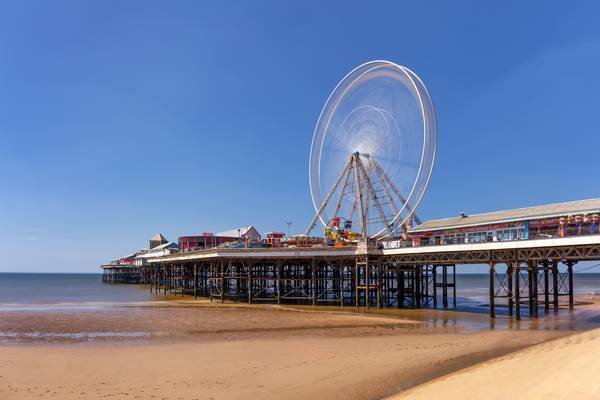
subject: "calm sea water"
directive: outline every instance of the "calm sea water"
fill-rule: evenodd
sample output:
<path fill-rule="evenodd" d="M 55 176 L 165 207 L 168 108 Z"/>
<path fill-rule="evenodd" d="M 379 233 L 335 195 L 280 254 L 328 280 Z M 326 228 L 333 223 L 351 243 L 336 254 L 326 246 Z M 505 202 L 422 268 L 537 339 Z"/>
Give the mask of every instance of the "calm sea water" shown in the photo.
<path fill-rule="evenodd" d="M 158 299 L 146 288 L 142 288 L 138 285 L 111 285 L 103 283 L 101 274 L 85 274 L 17 273 L 0 273 L 0 309 L 29 309 L 48 308 L 53 309 L 75 307 L 98 307 L 110 305 L 127 304 L 154 300 Z"/>

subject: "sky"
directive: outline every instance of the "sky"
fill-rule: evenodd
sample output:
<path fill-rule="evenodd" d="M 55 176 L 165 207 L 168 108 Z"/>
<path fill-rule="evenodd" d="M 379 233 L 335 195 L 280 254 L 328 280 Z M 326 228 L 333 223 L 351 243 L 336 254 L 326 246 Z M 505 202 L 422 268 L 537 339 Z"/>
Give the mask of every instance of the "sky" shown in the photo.
<path fill-rule="evenodd" d="M 294 234 L 303 231 L 314 214 L 308 183 L 308 159 L 313 130 L 322 105 L 337 82 L 354 67 L 372 59 L 387 59 L 411 68 L 424 80 L 436 107 L 439 136 L 437 160 L 429 188 L 417 212 L 424 219 L 437 218 L 571 200 L 600 197 L 598 114 L 600 102 L 600 35 L 598 2 L 446 1 L 433 2 L 283 1 L 0 1 L 0 272 L 97 272 L 100 264 L 146 246 L 149 238 L 158 230 L 173 241 L 179 236 L 255 225 L 260 231 L 285 230 L 290 220 Z"/>

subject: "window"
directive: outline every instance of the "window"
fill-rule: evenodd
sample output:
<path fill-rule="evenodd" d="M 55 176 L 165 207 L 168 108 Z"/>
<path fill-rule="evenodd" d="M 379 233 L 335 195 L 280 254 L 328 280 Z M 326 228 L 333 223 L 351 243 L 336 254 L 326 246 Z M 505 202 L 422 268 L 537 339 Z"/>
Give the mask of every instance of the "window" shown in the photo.
<path fill-rule="evenodd" d="M 496 236 L 498 241 L 507 241 L 521 239 L 525 239 L 525 232 L 523 228 L 510 228 L 512 229 L 508 229 L 498 230 L 496 232 Z"/>
<path fill-rule="evenodd" d="M 487 232 L 476 232 L 472 233 L 468 233 L 468 243 L 478 243 L 485 242 L 487 238 Z"/>
<path fill-rule="evenodd" d="M 445 243 L 450 244 L 460 244 L 465 243 L 465 234 L 448 234 L 450 235 L 445 235 Z"/>

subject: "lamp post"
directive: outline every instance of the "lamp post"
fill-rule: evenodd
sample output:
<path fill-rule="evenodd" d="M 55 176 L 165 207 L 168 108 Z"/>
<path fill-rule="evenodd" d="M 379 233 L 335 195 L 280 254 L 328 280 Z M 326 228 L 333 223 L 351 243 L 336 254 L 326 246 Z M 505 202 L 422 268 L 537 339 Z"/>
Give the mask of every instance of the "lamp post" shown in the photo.
<path fill-rule="evenodd" d="M 288 240 L 291 236 L 291 228 L 292 222 L 286 222 L 286 223 L 288 227 Z"/>
<path fill-rule="evenodd" d="M 238 233 L 238 237 L 240 242 L 241 242 L 241 229 L 239 228 L 237 229 Z"/>

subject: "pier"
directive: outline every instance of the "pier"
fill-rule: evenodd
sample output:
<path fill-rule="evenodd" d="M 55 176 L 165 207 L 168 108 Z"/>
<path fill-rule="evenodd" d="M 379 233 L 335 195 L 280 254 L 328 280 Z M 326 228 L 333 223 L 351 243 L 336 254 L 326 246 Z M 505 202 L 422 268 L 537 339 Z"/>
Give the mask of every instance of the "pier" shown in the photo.
<path fill-rule="evenodd" d="M 101 266 L 103 272 L 102 277 L 103 283 L 126 283 L 135 284 L 142 283 L 142 278 L 144 275 L 140 267 L 135 266 L 131 266 L 110 264 L 106 264 Z"/>
<path fill-rule="evenodd" d="M 343 307 L 387 308 L 456 307 L 456 273 L 458 269 L 467 270 L 470 266 L 483 264 L 489 266 L 489 315 L 495 317 L 498 306 L 505 307 L 509 316 L 519 319 L 525 314 L 534 319 L 542 313 L 558 313 L 561 307 L 574 308 L 574 291 L 573 266 L 580 261 L 600 261 L 600 235 L 499 242 L 381 249 L 375 246 L 344 247 L 228 249 L 220 248 L 184 253 L 177 253 L 150 260 L 149 265 L 139 269 L 139 282 L 148 285 L 153 292 L 157 293 L 205 297 L 215 301 L 229 301 L 253 303 L 267 302 L 281 304 L 329 305 Z M 133 282 L 133 270 L 112 271 L 106 267 L 104 271 L 108 282 Z"/>

